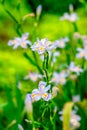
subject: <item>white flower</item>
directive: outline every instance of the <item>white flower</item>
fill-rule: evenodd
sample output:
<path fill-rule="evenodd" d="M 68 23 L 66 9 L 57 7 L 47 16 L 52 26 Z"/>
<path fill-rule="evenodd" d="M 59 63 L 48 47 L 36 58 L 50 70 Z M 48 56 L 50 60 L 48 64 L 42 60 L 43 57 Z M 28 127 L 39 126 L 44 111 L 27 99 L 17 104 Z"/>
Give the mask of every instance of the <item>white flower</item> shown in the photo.
<path fill-rule="evenodd" d="M 66 11 L 61 18 L 60 16 L 60 20 L 68 20 L 69 19 L 69 15 Z"/>
<path fill-rule="evenodd" d="M 31 45 L 31 42 L 28 40 L 27 39 L 29 34 L 27 33 L 26 33 L 21 36 L 23 37 L 15 37 L 14 40 L 9 40 L 8 43 L 9 46 L 13 46 L 13 49 L 19 48 L 17 47 L 20 46 L 23 48 L 27 48 L 27 44 L 30 45 Z"/>
<path fill-rule="evenodd" d="M 67 42 L 69 42 L 69 38 L 67 37 L 63 38 L 62 38 L 58 40 L 57 40 L 54 42 L 55 46 L 55 47 L 64 48 Z"/>
<path fill-rule="evenodd" d="M 76 55 L 77 58 L 85 58 L 83 59 L 87 60 L 87 48 L 82 49 L 84 48 L 79 48 L 77 49 L 78 53 Z"/>
<path fill-rule="evenodd" d="M 52 96 L 51 93 L 46 92 L 49 90 L 50 90 L 50 85 L 46 86 L 46 82 L 44 82 L 40 81 L 39 84 L 38 89 L 34 89 L 31 94 L 32 100 L 33 101 L 37 101 L 41 99 L 41 98 L 46 101 L 49 101 L 50 100 Z"/>
<path fill-rule="evenodd" d="M 77 74 L 78 76 L 82 71 L 83 73 L 83 69 L 80 68 L 80 66 L 75 66 L 75 63 L 73 62 L 72 61 L 68 67 L 68 71 L 71 72 L 73 72 Z"/>
<path fill-rule="evenodd" d="M 50 82 L 53 82 L 57 84 L 62 84 L 63 86 L 66 82 L 66 77 L 69 75 L 64 71 L 63 71 L 59 73 L 55 72 L 53 73 L 53 77 Z"/>
<path fill-rule="evenodd" d="M 57 50 L 57 52 L 54 52 L 53 55 L 53 60 L 52 61 L 53 63 L 56 62 L 56 58 L 60 56 L 60 54 Z"/>
<path fill-rule="evenodd" d="M 24 130 L 21 124 L 18 124 L 18 129 L 20 130 Z"/>
<path fill-rule="evenodd" d="M 78 122 L 82 119 L 81 118 L 79 115 L 72 113 L 71 114 L 70 123 L 71 129 L 75 129 L 80 127 L 80 123 Z"/>
<path fill-rule="evenodd" d="M 80 128 L 80 123 L 79 122 L 81 119 L 82 118 L 78 115 L 77 115 L 75 110 L 73 110 L 71 111 L 70 120 L 70 124 L 71 130 L 74 129 L 78 128 L 79 126 Z M 60 116 L 60 120 L 63 121 L 63 116 Z M 62 115 L 63 113 L 63 111 L 60 111 L 59 114 Z M 67 115 L 66 114 L 66 116 L 67 116 Z"/>
<path fill-rule="evenodd" d="M 78 17 L 76 13 L 70 13 L 72 14 L 65 13 L 64 14 L 60 19 L 61 20 L 67 20 L 71 22 L 76 22 L 74 21 L 78 20 Z"/>
<path fill-rule="evenodd" d="M 79 102 L 80 100 L 80 95 L 74 95 L 76 96 L 72 96 L 72 101 L 75 102 Z"/>
<path fill-rule="evenodd" d="M 79 33 L 77 32 L 75 32 L 73 36 L 75 40 L 76 38 L 76 40 L 79 39 L 81 37 Z"/>
<path fill-rule="evenodd" d="M 27 94 L 26 97 L 25 101 L 25 105 L 27 113 L 32 113 L 33 110 L 32 105 L 32 99 L 30 94 Z"/>
<path fill-rule="evenodd" d="M 23 78 L 26 80 L 30 79 L 34 82 L 38 80 L 39 78 L 43 78 L 41 77 L 43 76 L 37 73 L 29 72 L 29 74 Z"/>
<path fill-rule="evenodd" d="M 34 45 L 31 46 L 31 49 L 34 51 L 36 51 L 40 54 L 42 54 L 49 50 L 53 49 L 55 48 L 51 48 L 52 44 L 53 43 L 49 41 L 49 40 L 45 38 L 40 40 L 38 38 L 37 40 L 34 44 Z"/>

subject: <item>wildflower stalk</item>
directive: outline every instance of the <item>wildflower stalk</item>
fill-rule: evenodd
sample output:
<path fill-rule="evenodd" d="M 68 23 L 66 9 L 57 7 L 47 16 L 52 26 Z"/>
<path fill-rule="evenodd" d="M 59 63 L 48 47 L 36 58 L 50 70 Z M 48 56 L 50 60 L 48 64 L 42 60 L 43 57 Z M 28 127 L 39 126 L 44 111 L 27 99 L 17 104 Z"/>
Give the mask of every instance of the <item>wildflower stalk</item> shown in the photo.
<path fill-rule="evenodd" d="M 47 69 L 48 71 L 48 62 L 49 58 L 49 54 L 46 50 L 46 54 L 45 52 L 44 57 L 43 67 L 46 77 L 46 81 L 48 85 L 49 80 L 48 73 Z"/>
<path fill-rule="evenodd" d="M 20 35 L 24 32 L 22 26 L 22 22 L 19 23 L 19 22 L 8 10 L 4 8 L 4 9 L 6 12 L 12 19 L 17 25 L 16 31 L 19 36 L 22 36 Z M 37 56 L 36 58 L 35 52 L 32 51 L 32 53 L 36 63 L 35 64 L 37 67 L 40 73 L 43 74 L 43 72 L 37 62 Z M 25 57 L 28 57 L 29 60 L 30 61 L 34 61 L 30 58 L 29 57 L 30 56 L 28 56 L 25 54 L 24 53 Z M 3 5 L 2 3 L 3 7 L 5 6 Z M 34 63 L 35 62 L 33 62 L 33 63 Z"/>
<path fill-rule="evenodd" d="M 32 53 L 36 63 L 36 65 L 40 73 L 43 74 L 43 72 L 38 64 L 38 61 L 36 55 L 34 51 L 32 51 Z"/>
<path fill-rule="evenodd" d="M 74 32 L 78 32 L 78 28 L 77 27 L 76 22 L 73 22 Z"/>
<path fill-rule="evenodd" d="M 35 61 L 33 60 L 32 59 L 25 51 L 24 56 L 27 58 L 25 59 L 29 59 L 28 60 L 32 65 L 37 67 L 38 71 L 42 74 L 43 74 L 43 71 L 42 70 L 36 62 L 36 57 L 35 56 L 37 55 L 33 54 Z"/>
<path fill-rule="evenodd" d="M 85 59 L 83 57 L 82 62 L 82 67 L 84 70 L 85 64 Z"/>
<path fill-rule="evenodd" d="M 3 2 L 1 3 L 5 11 L 16 24 L 16 31 L 19 36 L 21 36 L 21 31 L 23 33 L 22 25 L 22 21 L 20 19 L 20 22 L 16 19 L 10 11 L 5 8 Z"/>

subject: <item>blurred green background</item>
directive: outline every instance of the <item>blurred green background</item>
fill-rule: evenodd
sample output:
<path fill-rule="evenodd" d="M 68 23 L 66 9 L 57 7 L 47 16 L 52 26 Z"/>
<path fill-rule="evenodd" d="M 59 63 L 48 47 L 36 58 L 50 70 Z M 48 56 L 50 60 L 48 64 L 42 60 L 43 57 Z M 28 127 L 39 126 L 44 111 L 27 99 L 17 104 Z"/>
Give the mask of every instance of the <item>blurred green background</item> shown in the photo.
<path fill-rule="evenodd" d="M 11 39 L 12 39 L 16 36 L 18 36 L 17 31 L 17 25 L 15 21 L 9 16 L 7 10 L 16 18 L 19 23 L 23 17 L 28 14 L 34 12 L 35 14 L 36 10 L 36 7 L 40 4 L 42 4 L 42 8 L 43 8 L 42 12 L 37 29 L 36 30 L 36 36 L 40 38 L 48 37 L 51 40 L 55 40 L 62 37 L 69 35 L 69 33 L 74 31 L 72 24 L 65 21 L 61 22 L 59 18 L 64 12 L 68 12 L 69 10 L 69 4 L 73 4 L 74 6 L 75 11 L 78 15 L 80 19 L 76 22 L 78 29 L 81 34 L 87 35 L 87 1 L 85 0 L 1 0 L 0 7 L 0 105 L 0 112 L 2 113 L 2 107 L 10 100 L 11 96 L 11 94 L 14 98 L 16 93 L 15 90 L 16 82 L 17 80 L 21 82 L 22 84 L 22 92 L 25 96 L 26 91 L 31 91 L 34 85 L 30 80 L 26 82 L 24 81 L 24 77 L 28 72 L 30 70 L 36 70 L 36 68 L 32 67 L 25 58 L 24 56 L 23 58 L 23 53 L 26 52 L 29 54 L 31 53 L 26 50 L 28 49 L 24 50 L 20 48 L 16 50 L 13 50 L 11 46 L 10 48 L 7 44 L 10 38 Z M 29 32 L 30 34 L 29 38 L 31 41 L 34 34 L 34 26 L 36 22 L 36 18 L 34 17 L 29 17 L 22 23 L 24 32 Z M 2 123 L 4 119 L 4 124 L 0 126 L 0 130 L 3 130 L 4 128 L 3 126 L 6 126 L 7 124 L 6 120 L 3 118 L 6 118 L 2 115 L 4 114 L 0 114 L 1 121 Z M 8 93 L 10 94 L 9 98 L 7 98 Z M 6 112 L 7 116 L 10 114 Z M 11 110 L 13 109 L 8 109 Z M 9 121 L 10 123 L 10 118 Z"/>

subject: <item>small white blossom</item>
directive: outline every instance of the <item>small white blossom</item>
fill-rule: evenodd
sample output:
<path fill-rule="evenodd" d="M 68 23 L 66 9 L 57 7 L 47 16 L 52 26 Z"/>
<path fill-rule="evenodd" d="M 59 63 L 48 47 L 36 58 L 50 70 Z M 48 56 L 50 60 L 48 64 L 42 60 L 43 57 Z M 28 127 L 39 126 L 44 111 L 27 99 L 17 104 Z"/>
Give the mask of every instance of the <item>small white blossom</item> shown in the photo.
<path fill-rule="evenodd" d="M 78 76 L 82 71 L 83 73 L 83 69 L 80 68 L 80 66 L 75 66 L 75 63 L 73 62 L 72 61 L 68 67 L 68 71 L 71 72 L 73 72 L 77 74 Z"/>
<path fill-rule="evenodd" d="M 79 39 L 81 37 L 79 33 L 77 32 L 75 32 L 73 36 L 75 40 L 76 38 L 76 40 Z"/>
<path fill-rule="evenodd" d="M 70 120 L 70 126 L 71 130 L 74 129 L 78 128 L 79 126 L 80 128 L 80 123 L 79 122 L 81 119 L 82 118 L 78 115 L 77 115 L 75 110 L 73 110 L 71 111 Z M 61 111 L 58 113 L 62 116 L 60 116 L 60 120 L 63 121 L 63 115 L 62 117 L 63 111 Z"/>
<path fill-rule="evenodd" d="M 20 130 L 24 130 L 21 124 L 18 124 L 18 129 Z"/>
<path fill-rule="evenodd" d="M 34 44 L 34 45 L 31 46 L 31 48 L 33 51 L 37 51 L 39 54 L 43 54 L 47 51 L 52 50 L 50 49 L 54 49 L 55 48 L 51 48 L 52 44 L 52 42 L 45 38 L 40 40 L 38 38 L 37 40 Z"/>
<path fill-rule="evenodd" d="M 72 14 L 65 13 L 64 14 L 60 19 L 61 20 L 67 20 L 71 22 L 76 22 L 74 21 L 78 20 L 78 17 L 76 13 L 70 13 Z"/>
<path fill-rule="evenodd" d="M 44 82 L 40 81 L 39 84 L 38 89 L 34 89 L 31 94 L 32 99 L 33 101 L 37 101 L 41 99 L 41 98 L 46 101 L 49 101 L 50 100 L 52 96 L 51 93 L 46 92 L 49 90 L 50 90 L 50 85 L 46 86 L 46 82 Z"/>
<path fill-rule="evenodd" d="M 37 73 L 29 72 L 30 73 L 23 78 L 26 80 L 28 80 L 29 79 L 33 81 L 34 82 L 38 80 L 39 78 L 43 78 L 41 77 L 43 76 Z"/>
<path fill-rule="evenodd" d="M 30 34 L 26 33 L 24 34 L 20 37 L 15 37 L 14 40 L 9 40 L 8 43 L 9 46 L 13 46 L 13 49 L 19 48 L 17 47 L 20 46 L 23 48 L 27 48 L 27 44 L 30 45 L 31 45 L 31 43 L 28 39 L 27 41 L 28 38 L 28 35 Z"/>
<path fill-rule="evenodd" d="M 30 94 L 27 94 L 26 97 L 25 102 L 25 106 L 27 113 L 32 113 L 33 110 L 32 105 L 32 99 Z"/>
<path fill-rule="evenodd" d="M 56 58 L 60 56 L 60 53 L 58 51 L 53 53 L 53 58 L 52 63 L 56 62 Z"/>
<path fill-rule="evenodd" d="M 80 100 L 80 95 L 74 95 L 76 96 L 72 96 L 72 101 L 75 102 L 79 102 Z"/>
<path fill-rule="evenodd" d="M 50 82 L 55 82 L 53 83 L 64 85 L 66 82 L 66 77 L 69 75 L 64 71 L 63 71 L 59 73 L 55 72 L 53 73 L 53 77 Z"/>
<path fill-rule="evenodd" d="M 83 59 L 87 60 L 87 47 L 86 49 L 80 48 L 77 49 L 78 53 L 76 55 L 77 58 L 85 58 Z"/>
<path fill-rule="evenodd" d="M 64 48 L 67 42 L 69 42 L 69 38 L 67 37 L 63 38 L 60 39 L 55 41 L 54 43 L 55 47 Z"/>

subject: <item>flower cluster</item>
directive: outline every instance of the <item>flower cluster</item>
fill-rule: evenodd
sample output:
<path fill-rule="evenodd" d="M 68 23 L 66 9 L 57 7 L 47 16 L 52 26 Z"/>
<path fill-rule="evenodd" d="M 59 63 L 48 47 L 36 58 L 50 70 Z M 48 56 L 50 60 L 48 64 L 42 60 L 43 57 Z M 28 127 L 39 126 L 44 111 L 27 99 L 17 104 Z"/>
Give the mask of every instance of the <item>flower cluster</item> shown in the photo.
<path fill-rule="evenodd" d="M 66 78 L 68 75 L 69 74 L 64 71 L 63 71 L 59 73 L 55 72 L 53 74 L 53 79 L 52 77 L 51 82 L 55 82 L 53 83 L 64 85 L 66 82 Z"/>
<path fill-rule="evenodd" d="M 43 78 L 41 77 L 43 76 L 37 73 L 29 72 L 30 73 L 23 78 L 26 80 L 28 80 L 29 79 L 33 81 L 34 82 L 38 80 L 39 78 Z"/>
<path fill-rule="evenodd" d="M 75 63 L 73 62 L 72 61 L 68 67 L 68 71 L 72 73 L 76 73 L 78 76 L 82 71 L 83 73 L 83 69 L 79 67 L 81 66 L 75 66 Z"/>
<path fill-rule="evenodd" d="M 27 45 L 31 45 L 31 43 L 28 39 L 27 41 L 28 37 L 28 35 L 30 34 L 26 33 L 24 34 L 20 37 L 15 37 L 14 40 L 9 40 L 8 44 L 9 46 L 13 46 L 13 49 L 19 48 L 17 47 L 19 46 L 23 48 L 27 48 Z"/>
<path fill-rule="evenodd" d="M 53 49 L 52 46 L 52 42 L 45 38 L 40 40 L 38 38 L 37 41 L 34 43 L 35 44 L 31 46 L 31 49 L 34 51 L 36 51 L 40 54 L 46 53 L 45 52 L 50 50 Z"/>
<path fill-rule="evenodd" d="M 55 47 L 62 48 L 64 48 L 67 42 L 69 42 L 69 38 L 67 37 L 63 38 L 60 39 L 55 41 L 53 45 L 55 45 Z"/>
<path fill-rule="evenodd" d="M 76 13 L 70 13 L 72 14 L 65 13 L 64 14 L 60 19 L 61 20 L 67 20 L 71 22 L 76 22 L 74 21 L 78 20 L 78 17 Z"/>
<path fill-rule="evenodd" d="M 81 119 L 82 118 L 78 115 L 77 115 L 75 110 L 73 110 L 71 111 L 70 120 L 70 125 L 71 129 L 78 129 L 76 128 L 80 127 L 80 123 L 79 122 Z M 58 113 L 62 116 L 60 116 L 60 120 L 63 121 L 63 115 L 62 117 L 63 111 L 61 111 Z"/>
<path fill-rule="evenodd" d="M 77 48 L 78 53 L 76 55 L 77 58 L 85 58 L 83 59 L 87 60 L 87 48 L 82 49 L 84 48 Z"/>
<path fill-rule="evenodd" d="M 64 48 L 65 47 L 65 43 L 68 42 L 69 42 L 69 38 L 67 37 L 63 38 L 59 40 L 57 40 L 53 42 L 52 42 L 45 38 L 40 40 L 38 38 L 37 40 L 34 44 L 34 45 L 31 46 L 31 49 L 34 51 L 36 51 L 40 54 L 42 54 L 46 52 L 47 51 L 52 50 L 58 47 L 59 48 Z"/>
<path fill-rule="evenodd" d="M 46 82 L 40 81 L 39 84 L 38 89 L 34 89 L 30 95 L 31 97 L 32 102 L 33 101 L 37 101 L 41 99 L 41 98 L 46 101 L 49 101 L 50 100 L 52 96 L 51 93 L 46 92 L 49 90 L 50 90 L 50 85 L 46 86 Z"/>

